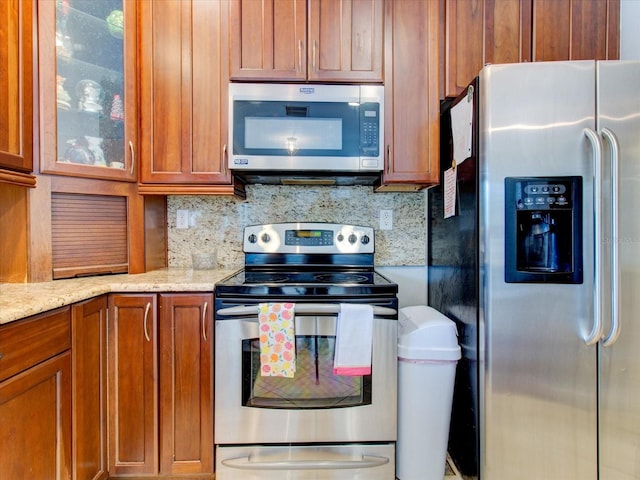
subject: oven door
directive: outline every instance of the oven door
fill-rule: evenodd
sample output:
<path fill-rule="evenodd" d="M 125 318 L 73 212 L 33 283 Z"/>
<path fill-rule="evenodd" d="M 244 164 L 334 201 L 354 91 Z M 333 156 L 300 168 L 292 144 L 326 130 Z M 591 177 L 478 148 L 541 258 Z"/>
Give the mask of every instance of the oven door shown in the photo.
<path fill-rule="evenodd" d="M 258 313 L 250 316 L 216 321 L 215 388 L 215 444 L 226 444 L 332 442 L 388 442 L 396 440 L 397 320 L 374 316 L 371 376 L 336 376 L 332 372 L 337 316 L 333 315 L 296 314 L 295 323 L 297 373 L 293 379 L 278 377 L 261 377 L 259 370 Z"/>

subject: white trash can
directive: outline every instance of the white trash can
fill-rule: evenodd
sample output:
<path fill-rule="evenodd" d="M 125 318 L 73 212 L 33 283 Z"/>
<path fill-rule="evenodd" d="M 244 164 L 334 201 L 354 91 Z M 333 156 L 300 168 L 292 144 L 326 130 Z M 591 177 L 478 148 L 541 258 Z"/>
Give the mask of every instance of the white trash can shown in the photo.
<path fill-rule="evenodd" d="M 444 476 L 456 367 L 461 355 L 455 323 L 432 307 L 420 305 L 400 309 L 399 317 L 398 344 L 398 435 L 396 453 L 396 477 L 400 480 L 442 480 Z"/>

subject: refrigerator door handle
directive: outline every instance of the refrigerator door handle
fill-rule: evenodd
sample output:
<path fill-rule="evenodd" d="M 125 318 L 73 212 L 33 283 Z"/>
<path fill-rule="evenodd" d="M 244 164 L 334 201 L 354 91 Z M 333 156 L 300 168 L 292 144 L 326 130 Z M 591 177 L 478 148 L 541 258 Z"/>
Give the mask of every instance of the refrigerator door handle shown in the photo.
<path fill-rule="evenodd" d="M 593 328 L 585 340 L 586 345 L 594 345 L 600 340 L 603 334 L 602 313 L 602 253 L 603 247 L 602 222 L 601 218 L 602 214 L 602 185 L 603 181 L 602 168 L 602 143 L 598 134 L 593 129 L 585 128 L 583 132 L 592 145 L 594 172 L 594 187 L 593 191 L 594 209 L 594 297 L 593 301 L 594 313 L 594 319 Z"/>
<path fill-rule="evenodd" d="M 620 334 L 621 325 L 619 312 L 620 298 L 619 235 L 619 201 L 620 191 L 619 187 L 620 181 L 620 152 L 619 143 L 615 133 L 606 128 L 602 128 L 601 132 L 602 136 L 609 145 L 611 152 L 611 180 L 612 184 L 611 207 L 611 235 L 610 242 L 611 248 L 610 252 L 611 258 L 611 326 L 609 331 L 602 341 L 602 345 L 606 347 L 613 345 Z"/>

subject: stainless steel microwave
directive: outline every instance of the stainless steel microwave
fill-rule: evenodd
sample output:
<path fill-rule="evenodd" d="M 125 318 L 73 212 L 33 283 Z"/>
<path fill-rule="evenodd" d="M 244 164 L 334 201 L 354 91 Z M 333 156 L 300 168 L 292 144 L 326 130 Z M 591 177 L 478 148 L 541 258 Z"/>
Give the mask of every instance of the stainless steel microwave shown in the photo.
<path fill-rule="evenodd" d="M 234 83 L 229 86 L 229 138 L 228 165 L 235 175 L 256 183 L 288 183 L 268 180 L 275 178 L 299 179 L 301 183 L 341 183 L 337 179 L 351 178 L 346 183 L 371 183 L 380 175 L 384 165 L 384 87 L 380 85 L 271 84 Z M 315 177 L 318 181 L 304 182 Z"/>

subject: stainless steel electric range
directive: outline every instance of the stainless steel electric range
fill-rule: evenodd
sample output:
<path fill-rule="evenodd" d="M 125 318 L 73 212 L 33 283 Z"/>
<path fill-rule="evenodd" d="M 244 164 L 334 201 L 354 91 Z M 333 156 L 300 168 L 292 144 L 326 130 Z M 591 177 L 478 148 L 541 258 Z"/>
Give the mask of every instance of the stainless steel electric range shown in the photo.
<path fill-rule="evenodd" d="M 397 285 L 374 270 L 374 230 L 369 227 L 324 223 L 283 223 L 245 227 L 244 235 L 245 268 L 215 285 L 215 324 L 216 343 L 215 366 L 215 418 L 216 476 L 217 480 L 276 479 L 344 479 L 391 480 L 395 478 L 397 347 Z M 280 302 L 294 303 L 296 372 L 293 378 L 261 376 L 260 337 L 257 308 L 261 305 Z M 338 375 L 333 371 L 337 318 L 347 304 L 368 304 L 372 310 L 371 361 L 370 372 L 359 375 Z"/>

